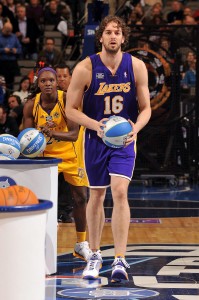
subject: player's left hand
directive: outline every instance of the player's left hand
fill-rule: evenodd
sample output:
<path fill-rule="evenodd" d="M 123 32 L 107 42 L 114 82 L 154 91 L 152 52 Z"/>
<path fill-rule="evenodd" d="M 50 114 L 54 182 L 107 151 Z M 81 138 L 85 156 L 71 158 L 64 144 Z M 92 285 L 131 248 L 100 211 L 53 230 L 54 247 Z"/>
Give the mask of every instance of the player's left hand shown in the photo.
<path fill-rule="evenodd" d="M 136 126 L 129 118 L 128 121 L 131 125 L 132 127 L 132 131 L 128 134 L 128 138 L 127 138 L 125 143 L 125 147 L 127 146 L 137 139 L 137 135 Z"/>
<path fill-rule="evenodd" d="M 53 133 L 51 129 L 50 131 L 50 127 L 46 126 L 40 126 L 40 132 L 41 132 L 49 137 L 52 137 Z"/>

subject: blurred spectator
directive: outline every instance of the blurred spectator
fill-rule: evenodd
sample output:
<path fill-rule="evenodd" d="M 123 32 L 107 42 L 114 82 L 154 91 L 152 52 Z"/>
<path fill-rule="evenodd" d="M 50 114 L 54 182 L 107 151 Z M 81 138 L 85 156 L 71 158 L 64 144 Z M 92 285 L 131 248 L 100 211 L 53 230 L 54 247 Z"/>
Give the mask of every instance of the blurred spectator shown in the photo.
<path fill-rule="evenodd" d="M 127 24 L 129 26 L 134 26 L 135 24 L 139 24 L 139 22 L 142 23 L 139 21 L 140 19 L 138 16 L 138 15 L 135 10 L 132 10 L 128 19 Z"/>
<path fill-rule="evenodd" d="M 182 88 L 184 89 L 188 89 L 192 87 L 195 87 L 196 83 L 196 62 L 195 60 L 190 64 L 190 69 L 184 73 L 186 74 L 185 75 L 181 82 Z"/>
<path fill-rule="evenodd" d="M 55 27 L 55 29 L 62 33 L 62 47 L 63 51 L 68 45 L 71 45 L 72 46 L 73 56 L 74 59 L 78 58 L 80 54 L 79 43 L 79 39 L 78 35 L 75 35 L 74 28 L 70 21 L 69 20 L 69 12 L 65 7 L 62 11 L 62 15 L 60 19 L 58 24 Z M 74 58 L 75 54 L 77 56 Z"/>
<path fill-rule="evenodd" d="M 171 5 L 171 7 L 172 11 L 167 14 L 167 20 L 169 24 L 181 24 L 181 23 L 183 19 L 183 14 L 182 3 L 178 1 L 174 0 Z"/>
<path fill-rule="evenodd" d="M 6 92 L 6 86 L 5 77 L 0 75 L 0 104 L 4 104 L 5 100 Z"/>
<path fill-rule="evenodd" d="M 144 10 L 140 3 L 136 4 L 134 8 L 130 13 L 127 21 L 127 25 L 132 26 L 136 24 L 141 25 L 142 23 L 143 18 L 145 17 Z"/>
<path fill-rule="evenodd" d="M 146 3 L 144 4 L 152 7 L 153 6 L 157 3 L 161 4 L 162 7 L 163 5 L 162 0 L 145 0 L 144 2 Z"/>
<path fill-rule="evenodd" d="M 67 66 L 64 62 L 63 64 L 59 64 L 55 66 L 55 69 L 57 73 L 57 77 L 58 89 L 60 89 L 66 92 L 70 83 L 71 77 L 71 72 L 69 66 Z"/>
<path fill-rule="evenodd" d="M 0 134 L 10 134 L 15 136 L 16 137 L 17 137 L 19 133 L 19 129 L 16 121 L 15 118 L 8 116 L 7 113 L 6 107 L 4 105 L 0 105 Z"/>
<path fill-rule="evenodd" d="M 6 85 L 5 77 L 1 75 L 0 76 L 0 104 L 4 104 L 4 107 L 5 105 L 8 109 L 8 105 L 7 100 L 10 95 L 12 92 L 12 90 L 9 90 Z"/>
<path fill-rule="evenodd" d="M 153 49 L 156 50 L 156 48 L 160 48 L 156 46 L 159 45 L 160 37 L 161 37 L 160 33 L 157 33 L 157 27 L 159 31 L 164 30 L 165 30 L 165 27 L 162 26 L 167 24 L 165 20 L 163 18 L 162 6 L 161 3 L 155 3 L 151 8 L 150 13 L 150 17 L 149 15 L 144 18 L 143 21 L 144 25 L 148 25 L 153 27 L 150 29 L 151 33 L 149 39 L 152 43 L 154 43 Z"/>
<path fill-rule="evenodd" d="M 197 24 L 199 24 L 199 9 L 198 9 L 194 11 L 193 16 Z"/>
<path fill-rule="evenodd" d="M 58 64 L 64 61 L 63 55 L 61 51 L 58 50 L 55 46 L 55 42 L 53 38 L 46 38 L 45 41 L 44 45 L 44 49 L 41 51 L 40 52 L 38 56 L 38 62 L 39 60 L 43 60 L 43 58 L 45 58 L 45 62 L 50 66 L 54 67 L 54 65 Z"/>
<path fill-rule="evenodd" d="M 15 17 L 16 11 L 16 5 L 14 0 L 6 0 L 6 5 L 8 8 L 13 14 Z"/>
<path fill-rule="evenodd" d="M 26 7 L 23 5 L 19 5 L 16 12 L 17 20 L 16 25 L 14 31 L 19 39 L 21 43 L 22 47 L 22 51 L 23 57 L 25 60 L 26 58 L 36 60 L 37 58 L 38 49 L 37 40 L 40 36 L 41 32 L 38 25 L 37 24 L 34 20 L 35 19 L 31 19 L 26 16 Z"/>
<path fill-rule="evenodd" d="M 21 123 L 22 125 L 23 113 L 23 105 L 21 104 L 21 100 L 19 96 L 15 95 L 10 95 L 10 97 L 8 99 L 9 112 L 9 116 L 10 116 L 16 119 L 17 124 L 20 129 Z"/>
<path fill-rule="evenodd" d="M 174 36 L 177 42 L 179 42 L 179 46 L 181 43 L 181 45 L 185 44 L 186 45 L 195 45 L 197 38 L 196 31 L 194 27 L 190 25 L 196 25 L 196 22 L 194 18 L 188 15 L 183 17 L 183 25 L 188 25 L 185 27 L 186 26 L 177 29 L 174 34 Z"/>
<path fill-rule="evenodd" d="M 38 24 L 40 28 L 41 28 L 44 21 L 44 13 L 42 5 L 40 4 L 40 0 L 30 0 L 30 2 L 26 7 L 26 14 L 27 18 L 32 19 Z"/>
<path fill-rule="evenodd" d="M 4 17 L 2 15 L 3 10 L 3 6 L 0 2 L 0 33 L 3 27 L 4 19 Z"/>
<path fill-rule="evenodd" d="M 160 46 L 158 52 L 167 62 L 172 63 L 173 63 L 173 59 L 171 57 L 170 52 L 171 54 L 170 49 L 170 42 L 168 38 L 164 37 L 163 36 L 160 40 Z"/>
<path fill-rule="evenodd" d="M 144 17 L 145 13 L 144 8 L 141 4 L 142 3 L 137 3 L 134 7 L 134 11 L 135 11 L 139 20 L 142 20 Z"/>
<path fill-rule="evenodd" d="M 8 9 L 10 8 L 6 7 L 8 6 L 6 5 L 1 1 L 0 3 L 2 7 L 2 17 L 5 18 L 6 21 L 10 21 L 14 27 L 15 21 L 15 17 L 12 11 Z"/>
<path fill-rule="evenodd" d="M 24 76 L 21 80 L 20 82 L 18 91 L 14 91 L 13 94 L 14 95 L 16 95 L 20 97 L 21 101 L 22 105 L 23 104 L 27 101 L 27 99 L 30 89 L 31 84 L 30 79 L 28 76 Z"/>
<path fill-rule="evenodd" d="M 21 53 L 21 46 L 19 41 L 15 34 L 11 33 L 13 28 L 11 22 L 6 22 L 3 27 L 2 32 L 1 34 L 0 32 L 0 57 L 1 75 L 5 76 L 6 84 L 8 89 L 12 89 L 13 87 L 14 77 L 20 74 L 20 72 L 17 61 L 19 56 Z"/>
<path fill-rule="evenodd" d="M 193 16 L 193 12 L 191 8 L 187 6 L 185 8 L 184 6 L 183 13 L 183 17 L 188 15 L 189 16 Z"/>
<path fill-rule="evenodd" d="M 63 6 L 62 6 L 58 8 L 58 4 L 56 0 L 52 0 L 48 3 L 50 4 L 45 6 L 47 7 L 44 8 L 44 24 L 49 25 L 54 25 L 58 24 L 59 21 L 61 16 L 61 12 L 63 8 Z"/>
<path fill-rule="evenodd" d="M 5 92 L 3 87 L 5 84 L 5 78 L 4 77 L 0 75 L 0 104 L 3 104 L 4 102 L 4 98 L 5 100 L 4 96 Z"/>
<path fill-rule="evenodd" d="M 154 18 L 157 16 L 161 19 L 163 20 L 163 16 L 162 5 L 159 3 L 155 3 L 147 12 L 146 10 L 145 17 L 143 19 L 143 23 L 146 24 L 152 23 L 150 22 L 155 19 Z"/>
<path fill-rule="evenodd" d="M 58 11 L 59 11 L 60 13 L 63 8 L 69 8 L 67 9 L 71 11 L 70 7 L 67 3 L 66 5 L 66 1 L 59 0 L 55 0 L 55 3 L 56 1 Z M 50 5 L 52 0 L 48 1 L 47 0 L 44 7 L 45 11 L 48 7 L 49 8 Z M 72 19 L 72 16 L 71 17 Z"/>
<path fill-rule="evenodd" d="M 184 77 L 186 70 L 187 72 L 190 68 L 192 63 L 196 60 L 196 56 L 195 56 L 194 52 L 190 51 L 186 54 L 186 58 L 182 65 L 181 74 L 182 72 L 182 77 Z"/>
<path fill-rule="evenodd" d="M 140 49 L 145 50 L 147 51 L 150 50 L 150 44 L 148 42 L 144 41 L 141 41 L 141 39 L 138 43 L 138 48 L 142 48 Z"/>
<path fill-rule="evenodd" d="M 68 37 L 73 37 L 74 35 L 74 30 L 73 25 L 70 20 L 70 12 L 67 8 L 63 8 L 61 14 L 60 18 L 58 22 L 55 26 L 55 30 L 57 30 L 62 33 L 62 46 L 64 46 Z"/>

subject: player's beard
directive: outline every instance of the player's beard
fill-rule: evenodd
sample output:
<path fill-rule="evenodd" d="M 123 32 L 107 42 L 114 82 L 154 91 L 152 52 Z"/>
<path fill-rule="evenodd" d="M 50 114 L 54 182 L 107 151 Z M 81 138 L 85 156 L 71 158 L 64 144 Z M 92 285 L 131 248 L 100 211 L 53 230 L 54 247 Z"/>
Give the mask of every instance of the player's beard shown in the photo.
<path fill-rule="evenodd" d="M 104 45 L 104 47 L 107 53 L 110 54 L 117 54 L 121 47 L 121 45 L 118 45 L 114 48 L 112 48 L 109 46 Z"/>

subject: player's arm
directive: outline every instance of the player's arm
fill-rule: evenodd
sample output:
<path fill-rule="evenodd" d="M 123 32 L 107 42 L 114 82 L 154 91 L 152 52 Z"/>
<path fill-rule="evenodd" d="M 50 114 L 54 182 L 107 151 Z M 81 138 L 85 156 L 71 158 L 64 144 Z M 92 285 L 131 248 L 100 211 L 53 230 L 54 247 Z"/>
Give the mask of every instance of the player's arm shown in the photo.
<path fill-rule="evenodd" d="M 28 100 L 24 105 L 23 112 L 23 126 L 24 130 L 26 128 L 35 128 L 33 113 L 34 101 L 34 99 L 32 99 Z"/>
<path fill-rule="evenodd" d="M 57 140 L 64 141 L 68 141 L 72 142 L 77 140 L 79 131 L 79 125 L 75 122 L 72 121 L 68 119 L 66 120 L 67 124 L 68 132 L 59 131 L 55 130 L 51 130 L 51 129 L 50 125 L 42 126 L 40 127 L 40 131 L 45 134 L 49 137 L 53 138 Z M 64 98 L 66 98 L 66 94 L 64 92 Z M 54 123 L 53 126 L 54 128 Z"/>
<path fill-rule="evenodd" d="M 67 120 L 67 124 L 68 132 L 64 132 L 51 130 L 49 126 L 42 126 L 40 127 L 40 131 L 49 137 L 53 138 L 57 140 L 64 141 L 70 141 L 72 142 L 77 140 L 79 131 L 79 125 L 76 123 L 70 120 Z"/>
<path fill-rule="evenodd" d="M 90 129 L 97 131 L 98 135 L 99 135 L 102 130 L 101 128 L 105 125 L 101 122 L 99 122 L 87 116 L 82 112 L 78 110 L 81 106 L 82 101 L 84 93 L 85 90 L 89 87 L 91 80 L 92 69 L 90 60 L 91 59 L 87 58 L 86 59 L 79 63 L 74 70 L 72 76 L 70 84 L 67 91 L 66 104 L 66 108 L 65 110 L 67 118 L 73 121 Z"/>

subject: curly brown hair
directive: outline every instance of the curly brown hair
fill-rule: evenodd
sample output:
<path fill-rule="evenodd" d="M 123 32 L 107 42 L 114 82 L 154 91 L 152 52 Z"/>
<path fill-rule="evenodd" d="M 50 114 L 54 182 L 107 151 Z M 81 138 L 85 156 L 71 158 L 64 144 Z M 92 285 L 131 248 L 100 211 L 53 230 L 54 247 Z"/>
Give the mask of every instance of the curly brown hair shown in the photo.
<path fill-rule="evenodd" d="M 124 42 L 121 47 L 122 47 L 122 50 L 126 48 L 127 47 L 130 33 L 130 28 L 128 27 L 123 19 L 117 16 L 113 16 L 109 15 L 110 16 L 106 16 L 101 22 L 98 29 L 96 31 L 96 44 L 99 50 L 100 48 L 101 50 L 101 45 L 100 40 L 105 29 L 107 25 L 111 22 L 115 22 L 118 26 L 118 27 L 122 29 L 122 33 L 124 37 Z"/>

